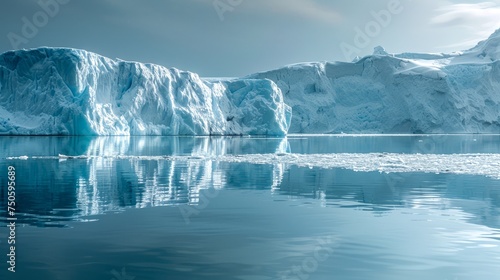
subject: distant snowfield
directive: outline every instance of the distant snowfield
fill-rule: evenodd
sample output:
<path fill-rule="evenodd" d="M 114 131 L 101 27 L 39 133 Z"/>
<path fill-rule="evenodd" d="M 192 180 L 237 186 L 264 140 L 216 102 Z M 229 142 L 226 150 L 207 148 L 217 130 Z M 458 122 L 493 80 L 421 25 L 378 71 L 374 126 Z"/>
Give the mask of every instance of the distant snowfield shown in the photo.
<path fill-rule="evenodd" d="M 294 166 L 309 168 L 322 168 L 326 169 L 337 168 L 347 169 L 359 172 L 371 172 L 375 171 L 387 173 L 406 173 L 411 172 L 479 175 L 500 179 L 500 154 L 410 154 L 388 153 L 351 153 L 317 154 L 274 153 L 270 154 L 215 155 L 167 156 L 99 155 L 91 155 L 69 156 L 65 155 L 53 156 L 30 156 L 8 157 L 7 160 L 55 160 L 62 161 L 103 159 L 112 160 L 151 161 L 202 162 L 210 161 L 230 163 L 239 163 Z"/>

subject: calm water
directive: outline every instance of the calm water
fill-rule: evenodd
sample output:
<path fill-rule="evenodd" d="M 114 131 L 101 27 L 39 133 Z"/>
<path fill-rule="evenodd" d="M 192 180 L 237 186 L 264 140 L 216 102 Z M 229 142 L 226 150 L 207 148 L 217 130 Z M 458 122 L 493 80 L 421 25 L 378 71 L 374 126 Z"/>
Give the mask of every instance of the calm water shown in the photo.
<path fill-rule="evenodd" d="M 82 138 L 74 137 L 0 137 L 0 215 L 0 253 L 2 257 L 0 279 L 113 279 L 117 280 L 168 279 L 240 279 L 244 280 L 287 279 L 434 279 L 449 280 L 476 279 L 497 279 L 500 274 L 500 180 L 482 176 L 462 174 L 356 172 L 348 169 L 324 169 L 318 166 L 308 168 L 281 163 L 267 165 L 200 160 L 206 156 L 290 153 L 305 154 L 332 153 L 390 153 L 451 154 L 500 153 L 500 136 L 388 136 L 374 137 L 290 136 L 286 139 L 258 138 L 125 137 Z M 16 168 L 17 233 L 16 274 L 7 272 L 7 169 L 10 164 Z M 177 155 L 183 160 L 162 159 L 143 157 Z M 87 155 L 81 158 L 60 157 L 58 155 L 74 156 Z M 29 156 L 27 160 L 12 158 L 20 156 Z"/>

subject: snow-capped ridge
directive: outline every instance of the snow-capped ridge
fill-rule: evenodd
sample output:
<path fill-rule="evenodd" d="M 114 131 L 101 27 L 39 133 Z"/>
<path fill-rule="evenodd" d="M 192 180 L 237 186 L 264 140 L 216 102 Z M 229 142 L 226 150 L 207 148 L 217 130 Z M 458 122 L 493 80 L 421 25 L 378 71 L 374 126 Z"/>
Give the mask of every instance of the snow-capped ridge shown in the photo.
<path fill-rule="evenodd" d="M 466 53 L 473 54 L 480 58 L 492 61 L 496 61 L 500 59 L 500 29 L 497 29 L 489 38 L 485 40 L 480 42 L 474 47 L 466 51 Z"/>

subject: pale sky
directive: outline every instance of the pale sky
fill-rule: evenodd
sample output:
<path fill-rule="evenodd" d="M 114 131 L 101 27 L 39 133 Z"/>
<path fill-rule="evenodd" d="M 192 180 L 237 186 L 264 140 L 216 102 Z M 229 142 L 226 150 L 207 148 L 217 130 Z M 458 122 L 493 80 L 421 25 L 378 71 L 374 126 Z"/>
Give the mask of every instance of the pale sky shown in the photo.
<path fill-rule="evenodd" d="M 329 0 L 23 0 L 9 1 L 3 0 L 0 5 L 0 52 L 18 48 L 31 48 L 43 46 L 79 48 L 95 52 L 111 58 L 153 63 L 195 72 L 203 76 L 243 76 L 254 72 L 274 69 L 288 64 L 312 61 L 341 61 L 352 60 L 353 56 L 372 54 L 374 46 L 381 45 L 390 53 L 411 52 L 450 52 L 470 48 L 500 27 L 500 0 L 490 2 L 447 0 L 368 0 L 361 1 Z M 48 3 L 44 9 L 39 3 Z"/>

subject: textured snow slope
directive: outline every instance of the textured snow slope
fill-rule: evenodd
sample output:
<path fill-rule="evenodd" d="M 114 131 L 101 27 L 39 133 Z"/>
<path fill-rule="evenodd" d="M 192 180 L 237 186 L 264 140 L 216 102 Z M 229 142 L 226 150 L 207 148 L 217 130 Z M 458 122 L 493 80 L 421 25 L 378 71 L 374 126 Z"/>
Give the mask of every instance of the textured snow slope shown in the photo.
<path fill-rule="evenodd" d="M 289 127 L 291 115 L 290 108 L 283 103 L 282 93 L 273 82 L 266 80 L 241 79 L 225 81 L 207 81 L 192 73 L 166 68 L 156 65 L 112 60 L 84 50 L 48 48 L 8 52 L 0 55 L 0 134 L 32 135 L 211 135 L 253 134 L 272 135 L 285 135 Z"/>
<path fill-rule="evenodd" d="M 470 50 L 449 54 L 424 54 L 406 53 L 395 55 L 387 54 L 382 47 L 375 48 L 374 54 L 351 63 L 338 62 L 334 63 L 307 63 L 291 65 L 281 69 L 250 75 L 249 78 L 261 79 L 265 78 L 273 80 L 283 91 L 285 102 L 293 108 L 293 115 L 290 133 L 486 133 L 500 133 L 500 29 Z"/>

